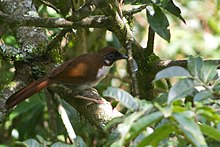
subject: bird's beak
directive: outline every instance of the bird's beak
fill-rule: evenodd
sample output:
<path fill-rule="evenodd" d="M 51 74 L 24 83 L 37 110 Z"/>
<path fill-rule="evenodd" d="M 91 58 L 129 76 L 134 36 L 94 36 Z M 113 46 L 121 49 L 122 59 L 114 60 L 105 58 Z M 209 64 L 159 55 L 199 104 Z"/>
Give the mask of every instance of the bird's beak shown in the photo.
<path fill-rule="evenodd" d="M 117 58 L 120 59 L 128 59 L 128 57 L 129 56 L 125 55 L 120 54 L 122 55 Z"/>

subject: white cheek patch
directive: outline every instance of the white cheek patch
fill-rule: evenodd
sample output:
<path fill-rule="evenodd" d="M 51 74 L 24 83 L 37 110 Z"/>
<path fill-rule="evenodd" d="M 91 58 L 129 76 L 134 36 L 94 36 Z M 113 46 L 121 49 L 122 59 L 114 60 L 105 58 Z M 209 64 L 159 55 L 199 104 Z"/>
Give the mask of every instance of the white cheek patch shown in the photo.
<path fill-rule="evenodd" d="M 105 60 L 103 61 L 107 64 L 105 65 L 110 65 L 110 61 L 109 60 Z"/>

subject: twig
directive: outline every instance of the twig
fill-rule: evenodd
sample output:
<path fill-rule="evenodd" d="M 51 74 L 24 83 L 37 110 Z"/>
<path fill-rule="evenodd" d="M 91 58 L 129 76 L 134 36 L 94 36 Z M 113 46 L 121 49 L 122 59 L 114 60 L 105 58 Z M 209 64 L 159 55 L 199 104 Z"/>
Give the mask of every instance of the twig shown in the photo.
<path fill-rule="evenodd" d="M 153 53 L 154 45 L 154 41 L 155 33 L 149 25 L 148 31 L 148 35 L 147 48 L 146 48 L 149 56 L 150 55 Z"/>
<path fill-rule="evenodd" d="M 88 16 L 93 12 L 94 12 L 98 5 L 99 5 L 100 1 L 101 0 L 87 0 L 84 6 L 79 9 L 80 10 L 74 11 L 74 12 L 71 17 L 66 19 L 70 20 L 68 19 L 76 21 L 82 20 L 82 19 L 87 17 Z"/>
<path fill-rule="evenodd" d="M 71 4 L 72 16 L 70 17 L 73 17 L 73 14 L 77 11 L 75 9 L 75 5 L 73 1 L 74 0 L 70 0 Z"/>
<path fill-rule="evenodd" d="M 187 60 L 174 60 L 176 61 L 168 60 L 163 60 L 159 61 L 156 65 L 158 67 L 164 68 L 172 66 L 176 66 L 187 67 Z M 220 69 L 220 65 L 219 67 L 220 63 L 220 60 L 204 60 L 204 62 L 209 62 L 213 64 L 218 65 L 218 69 Z"/>
<path fill-rule="evenodd" d="M 47 46 L 46 51 L 47 52 L 51 51 L 57 44 L 59 42 L 62 40 L 63 36 L 66 36 L 64 35 L 72 29 L 70 29 L 66 28 L 68 29 L 63 29 L 53 38 L 54 39 L 50 41 Z"/>
<path fill-rule="evenodd" d="M 132 43 L 134 40 L 133 34 L 131 29 L 128 23 L 127 22 L 126 18 L 123 16 L 120 16 L 120 14 L 122 15 L 122 13 L 120 12 L 116 12 L 116 17 L 117 15 L 119 20 L 120 18 L 123 23 L 125 27 L 127 33 L 126 36 L 126 46 L 128 57 L 128 63 L 129 71 L 131 75 L 132 83 L 132 92 L 133 96 L 138 96 L 139 94 L 137 82 L 136 71 L 134 65 L 134 60 L 132 50 Z M 120 9 L 118 9 L 118 11 L 123 11 Z"/>
<path fill-rule="evenodd" d="M 136 13 L 140 12 L 145 9 L 148 5 L 149 4 L 145 4 L 137 8 L 133 8 L 132 10 L 128 11 L 124 11 L 122 12 L 124 16 L 131 16 Z"/>
<path fill-rule="evenodd" d="M 139 94 L 138 88 L 137 81 L 136 73 L 134 65 L 134 61 L 132 53 L 132 47 L 131 42 L 128 41 L 127 46 L 126 50 L 127 48 L 128 60 L 129 70 L 131 75 L 132 83 L 132 95 L 134 96 L 138 96 Z"/>
<path fill-rule="evenodd" d="M 91 97 L 82 96 L 80 95 L 75 95 L 77 96 L 73 96 L 76 98 L 85 100 L 90 101 L 95 103 L 99 103 L 99 99 L 95 99 Z M 101 98 L 100 101 L 102 100 Z"/>
<path fill-rule="evenodd" d="M 47 6 L 53 8 L 57 13 L 61 13 L 59 9 L 51 3 L 47 1 L 43 0 L 40 0 L 40 2 L 41 2 Z"/>
<path fill-rule="evenodd" d="M 56 119 L 56 114 L 57 108 L 56 110 L 56 105 L 54 105 L 53 92 L 52 92 L 48 89 L 46 89 L 44 90 L 46 98 L 45 100 L 46 100 L 47 111 L 49 116 L 48 123 L 49 121 L 49 126 L 50 134 L 52 135 L 50 135 L 53 141 L 56 141 L 57 128 L 56 125 L 57 127 L 57 122 L 55 121 Z"/>

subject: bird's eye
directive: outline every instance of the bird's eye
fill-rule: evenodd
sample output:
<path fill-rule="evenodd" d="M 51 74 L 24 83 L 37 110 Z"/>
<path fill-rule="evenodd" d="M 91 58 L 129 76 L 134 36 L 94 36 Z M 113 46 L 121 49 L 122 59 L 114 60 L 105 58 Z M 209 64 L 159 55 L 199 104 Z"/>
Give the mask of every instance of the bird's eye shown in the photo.
<path fill-rule="evenodd" d="M 110 59 L 113 59 L 114 58 L 114 54 L 112 53 L 110 54 L 109 54 L 106 56 Z"/>

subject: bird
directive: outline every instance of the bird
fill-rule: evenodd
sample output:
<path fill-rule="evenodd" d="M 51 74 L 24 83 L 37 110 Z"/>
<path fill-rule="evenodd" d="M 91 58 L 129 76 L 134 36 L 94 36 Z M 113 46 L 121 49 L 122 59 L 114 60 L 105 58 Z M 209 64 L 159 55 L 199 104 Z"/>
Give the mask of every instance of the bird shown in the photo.
<path fill-rule="evenodd" d="M 84 54 L 79 56 L 75 58 L 70 59 L 66 61 L 53 70 L 47 75 L 31 83 L 27 86 L 19 90 L 10 96 L 6 101 L 6 108 L 9 109 L 13 108 L 15 106 L 26 99 L 45 88 L 55 83 L 62 84 L 66 86 L 71 87 L 71 89 L 78 91 L 80 91 L 94 87 L 107 75 L 110 69 L 117 60 L 123 59 L 127 59 L 128 57 L 127 56 L 120 53 L 116 48 L 110 47 L 103 47 L 99 52 Z"/>

